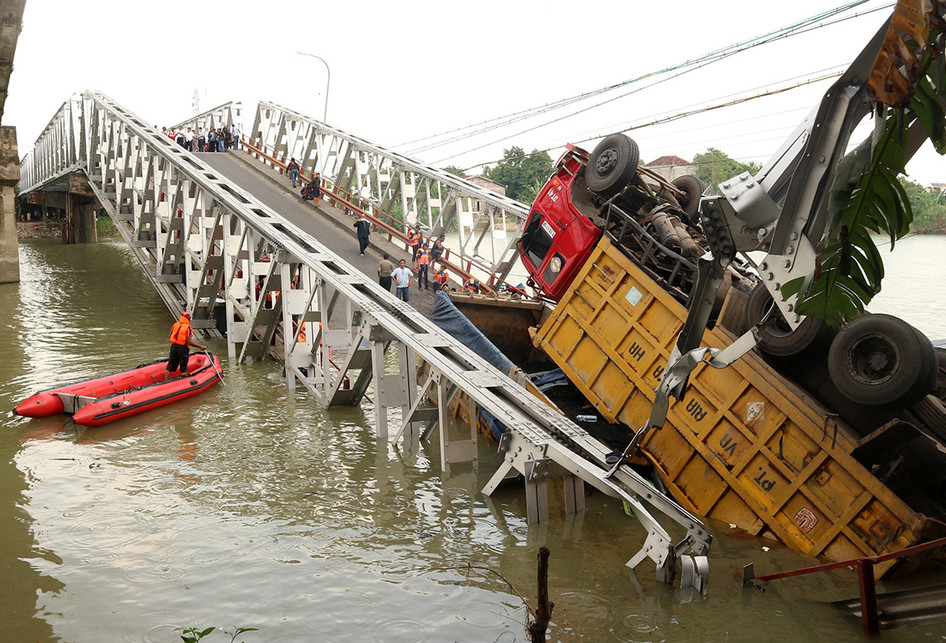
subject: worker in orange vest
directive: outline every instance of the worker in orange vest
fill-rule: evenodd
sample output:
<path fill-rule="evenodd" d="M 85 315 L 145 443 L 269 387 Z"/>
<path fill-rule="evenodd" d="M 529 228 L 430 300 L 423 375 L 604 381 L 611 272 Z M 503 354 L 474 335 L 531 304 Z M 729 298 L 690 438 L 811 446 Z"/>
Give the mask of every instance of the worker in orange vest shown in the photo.
<path fill-rule="evenodd" d="M 180 376 L 186 375 L 189 355 L 188 347 L 192 346 L 205 352 L 206 346 L 196 343 L 193 338 L 193 330 L 191 326 L 191 314 L 186 311 L 181 314 L 179 319 L 172 327 L 169 339 L 171 344 L 166 371 L 164 379 L 168 379 L 174 371 L 180 370 Z"/>
<path fill-rule="evenodd" d="M 449 275 L 446 271 L 443 265 L 439 265 L 433 277 L 434 285 L 434 291 L 441 290 L 446 291 L 449 280 Z"/>
<path fill-rule="evenodd" d="M 421 242 L 422 236 L 418 226 L 410 226 L 407 233 L 408 243 L 412 253 L 412 264 L 416 270 L 416 266 L 417 255 Z"/>
<path fill-rule="evenodd" d="M 418 286 L 419 290 L 429 290 L 429 279 L 428 281 L 430 258 L 430 252 L 427 244 L 425 241 L 416 253 L 416 266 L 418 274 Z"/>
<path fill-rule="evenodd" d="M 474 293 L 478 293 L 482 286 L 481 282 L 477 279 L 471 277 L 463 283 L 463 291 L 468 292 Z"/>

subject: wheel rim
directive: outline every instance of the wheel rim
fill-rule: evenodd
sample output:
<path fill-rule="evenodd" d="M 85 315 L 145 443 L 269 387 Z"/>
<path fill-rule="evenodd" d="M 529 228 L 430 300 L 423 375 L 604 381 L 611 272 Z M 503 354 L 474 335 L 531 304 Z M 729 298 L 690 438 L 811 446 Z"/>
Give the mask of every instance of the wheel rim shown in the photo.
<path fill-rule="evenodd" d="M 604 176 L 611 172 L 617 164 L 618 154 L 614 148 L 609 148 L 601 153 L 596 160 L 595 167 L 596 173 L 600 176 Z"/>
<path fill-rule="evenodd" d="M 780 310 L 775 310 L 774 317 L 770 320 L 766 326 L 766 332 L 773 337 L 780 338 L 785 338 L 791 335 L 794 331 L 785 319 Z M 776 308 L 774 301 L 770 298 L 767 305 L 763 309 L 763 318 L 768 315 L 773 308 Z"/>
<path fill-rule="evenodd" d="M 863 337 L 852 346 L 849 354 L 848 363 L 851 376 L 858 382 L 869 385 L 880 384 L 890 379 L 897 370 L 900 360 L 900 354 L 895 344 L 891 342 L 885 337 L 875 334 Z"/>

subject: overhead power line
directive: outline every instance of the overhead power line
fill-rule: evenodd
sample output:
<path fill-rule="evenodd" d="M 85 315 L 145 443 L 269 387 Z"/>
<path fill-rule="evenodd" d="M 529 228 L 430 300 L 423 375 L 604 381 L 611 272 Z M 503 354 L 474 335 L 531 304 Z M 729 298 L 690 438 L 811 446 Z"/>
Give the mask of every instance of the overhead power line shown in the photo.
<path fill-rule="evenodd" d="M 823 23 L 826 18 L 832 18 L 863 4 L 869 0 L 858 0 L 774 31 L 729 46 L 666 68 L 596 90 L 565 98 L 558 101 L 473 125 L 417 139 L 404 144 L 434 139 L 450 134 L 455 135 L 405 152 L 413 155 L 504 127 L 520 120 L 530 119 L 593 97 L 652 78 L 672 74 L 642 88 L 633 88 L 609 99 L 490 142 L 443 158 L 434 163 L 439 163 L 502 142 L 511 138 L 569 118 L 667 81 L 754 47 L 872 13 L 893 6 L 888 5 Z M 480 129 L 468 131 L 475 127 Z"/>
<path fill-rule="evenodd" d="M 698 114 L 704 113 L 748 102 L 754 100 L 782 93 L 818 82 L 839 77 L 842 73 L 836 72 L 750 96 L 732 99 L 725 102 L 687 110 L 655 119 L 646 123 L 624 127 L 620 132 L 628 132 L 647 127 L 668 123 Z M 510 157 L 488 162 L 479 163 L 464 169 L 464 172 L 493 163 L 504 161 L 516 160 L 530 156 L 536 153 L 548 152 L 562 146 L 557 145 L 543 150 L 536 150 L 520 157 Z M 581 143 L 598 139 L 615 132 L 609 132 L 605 134 L 596 134 L 574 142 Z"/>

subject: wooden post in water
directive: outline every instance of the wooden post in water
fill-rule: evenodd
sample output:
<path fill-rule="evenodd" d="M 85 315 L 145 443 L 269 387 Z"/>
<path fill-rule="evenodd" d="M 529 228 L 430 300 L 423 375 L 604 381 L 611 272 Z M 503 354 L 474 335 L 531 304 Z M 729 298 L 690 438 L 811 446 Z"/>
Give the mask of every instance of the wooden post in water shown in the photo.
<path fill-rule="evenodd" d="M 546 639 L 546 633 L 555 603 L 548 600 L 548 560 L 550 552 L 547 547 L 541 547 L 537 556 L 538 560 L 537 582 L 538 588 L 538 602 L 535 620 L 528 623 L 527 628 L 532 643 L 544 643 Z"/>

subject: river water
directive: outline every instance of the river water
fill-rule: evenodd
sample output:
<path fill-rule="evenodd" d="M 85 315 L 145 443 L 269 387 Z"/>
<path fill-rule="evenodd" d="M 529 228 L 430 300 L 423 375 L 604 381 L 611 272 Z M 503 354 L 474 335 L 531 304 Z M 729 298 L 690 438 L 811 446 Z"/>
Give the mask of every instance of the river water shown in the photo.
<path fill-rule="evenodd" d="M 525 641 L 526 610 L 519 593 L 535 605 L 536 552 L 542 544 L 551 548 L 549 587 L 554 606 L 551 641 L 642 641 L 861 640 L 859 626 L 826 603 L 857 595 L 856 577 L 848 571 L 772 583 L 766 592 L 740 589 L 741 566 L 753 560 L 759 574 L 813 564 L 812 559 L 713 522 L 710 587 L 704 596 L 655 584 L 649 561 L 632 573 L 623 564 L 643 545 L 645 532 L 610 499 L 592 493 L 583 514 L 565 519 L 553 486 L 549 524 L 528 528 L 521 487 L 501 488 L 489 499 L 479 493 L 497 465 L 494 446 L 482 444 L 478 466 L 455 467 L 450 476 L 440 473 L 437 442 L 394 446 L 373 436 L 371 406 L 326 410 L 302 393 L 287 394 L 278 364 L 236 365 L 225 360 L 225 384 L 195 399 L 97 429 L 79 430 L 59 418 L 32 420 L 4 415 L 0 432 L 0 567 L 6 587 L 0 606 L 0 641 L 179 641 L 184 628 L 259 628 L 238 638 L 243 641 Z M 66 246 L 57 242 L 20 244 L 21 283 L 0 285 L 0 341 L 5 348 L 0 367 L 0 406 L 8 410 L 33 391 L 151 361 L 165 355 L 170 316 L 127 250 L 119 242 Z M 946 338 L 945 237 L 912 237 L 888 260 L 888 284 L 874 309 L 895 311 L 934 338 Z M 946 640 L 946 625 L 884 633 L 887 640 Z M 900 282 L 897 259 L 920 269 Z M 230 640 L 218 630 L 204 641 Z M 223 342 L 211 342 L 211 349 L 226 355 Z"/>

